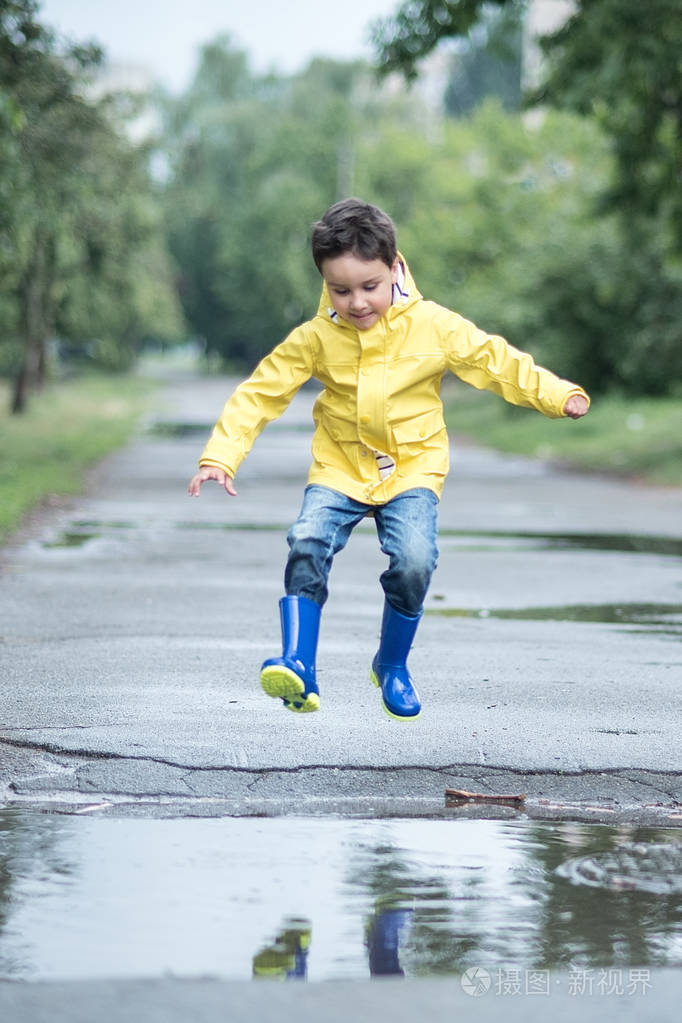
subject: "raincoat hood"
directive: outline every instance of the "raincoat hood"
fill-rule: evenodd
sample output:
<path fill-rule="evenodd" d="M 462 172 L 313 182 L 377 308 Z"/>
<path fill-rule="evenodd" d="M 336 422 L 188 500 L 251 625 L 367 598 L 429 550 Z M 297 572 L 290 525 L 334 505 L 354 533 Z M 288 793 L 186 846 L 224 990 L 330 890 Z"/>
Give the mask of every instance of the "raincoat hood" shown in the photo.
<path fill-rule="evenodd" d="M 404 256 L 398 251 L 398 277 L 393 286 L 392 304 L 385 315 L 386 319 L 390 322 L 423 297 L 417 288 Z M 340 316 L 333 307 L 326 282 L 323 282 L 322 290 L 317 315 L 327 321 L 354 331 L 358 328 L 349 323 Z"/>

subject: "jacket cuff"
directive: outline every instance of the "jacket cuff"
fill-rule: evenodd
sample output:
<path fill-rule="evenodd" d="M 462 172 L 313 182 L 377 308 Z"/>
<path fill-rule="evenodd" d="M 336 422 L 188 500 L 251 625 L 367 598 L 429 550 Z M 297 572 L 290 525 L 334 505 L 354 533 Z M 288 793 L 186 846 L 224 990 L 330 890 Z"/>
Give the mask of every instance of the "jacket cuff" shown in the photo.
<path fill-rule="evenodd" d="M 232 478 L 235 476 L 235 471 L 227 464 L 214 459 L 201 458 L 199 461 L 199 468 L 206 466 L 215 467 L 219 468 Z"/>
<path fill-rule="evenodd" d="M 584 389 L 578 386 L 574 386 L 566 392 L 563 398 L 561 408 L 561 416 L 566 418 L 566 414 L 563 411 L 567 402 L 574 396 L 582 396 L 587 402 L 588 410 L 591 403 L 590 397 Z"/>

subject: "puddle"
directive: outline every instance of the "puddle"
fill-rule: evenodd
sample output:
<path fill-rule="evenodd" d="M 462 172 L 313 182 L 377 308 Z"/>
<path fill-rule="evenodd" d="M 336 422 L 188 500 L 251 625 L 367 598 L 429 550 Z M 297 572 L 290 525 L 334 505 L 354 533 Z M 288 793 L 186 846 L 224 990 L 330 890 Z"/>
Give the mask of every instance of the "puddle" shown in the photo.
<path fill-rule="evenodd" d="M 71 524 L 75 530 L 130 530 L 138 528 L 135 523 L 128 521 L 113 521 L 91 520 L 76 520 Z"/>
<path fill-rule="evenodd" d="M 184 977 L 350 979 L 389 974 L 412 976 L 460 976 L 470 970 L 620 969 L 682 965 L 682 833 L 671 829 L 537 821 L 309 818 L 190 818 L 162 820 L 67 816 L 13 808 L 0 813 L 0 979 L 27 980 L 155 977 L 170 974 Z"/>
<path fill-rule="evenodd" d="M 641 626 L 650 629 L 668 629 L 671 636 L 679 636 L 682 628 L 682 604 L 630 603 L 580 604 L 524 608 L 453 608 L 438 606 L 427 608 L 426 614 L 460 618 L 487 618 L 532 621 L 590 623 Z M 650 536 L 513 533 L 442 530 L 440 535 L 457 541 L 459 546 L 469 550 L 516 549 L 561 549 L 621 552 L 678 556 L 682 554 L 682 541 L 672 538 Z M 111 531 L 128 531 L 143 528 L 140 524 L 123 521 L 73 520 L 70 527 L 53 540 L 43 542 L 42 547 L 48 549 L 77 549 Z M 231 521 L 177 521 L 168 525 L 171 529 L 240 532 L 286 532 L 288 526 L 284 523 L 243 523 Z M 437 602 L 444 599 L 441 595 L 433 594 L 430 599 Z M 180 424 L 169 424 L 179 428 Z"/>
<path fill-rule="evenodd" d="M 145 430 L 146 433 L 153 436 L 165 438 L 175 438 L 194 437 L 200 435 L 208 437 L 214 424 L 212 423 L 183 422 L 159 420 L 150 423 Z"/>
<path fill-rule="evenodd" d="M 616 891 L 624 890 L 646 892 L 656 895 L 674 895 L 682 899 L 682 840 L 664 843 L 625 842 L 616 848 L 597 854 L 572 859 L 559 867 L 559 874 L 575 884 Z"/>
<path fill-rule="evenodd" d="M 284 523 L 263 523 L 247 522 L 249 523 L 197 521 L 176 522 L 173 527 L 180 530 L 216 530 L 234 532 L 276 532 L 286 536 L 289 526 Z"/>
<path fill-rule="evenodd" d="M 214 421 L 206 423 L 159 420 L 149 423 L 144 432 L 152 436 L 169 439 L 181 438 L 191 438 L 202 436 L 208 438 L 214 426 Z M 308 433 L 312 435 L 311 425 L 307 423 L 300 424 L 294 423 L 270 423 L 269 428 L 269 433 L 285 432 Z"/>
<path fill-rule="evenodd" d="M 476 551 L 509 550 L 561 550 L 650 554 L 682 557 L 682 539 L 651 536 L 597 534 L 593 535 L 573 534 L 515 533 L 487 531 L 467 531 L 440 529 L 439 538 L 457 541 L 457 546 Z M 77 547 L 98 536 L 103 531 L 140 529 L 144 524 L 125 521 L 76 520 L 56 541 L 43 543 L 43 547 Z M 179 521 L 169 524 L 171 528 L 182 530 L 208 529 L 230 531 L 287 531 L 289 523 L 267 523 L 237 522 L 232 520 L 215 522 Z M 168 424 L 180 430 L 182 424 Z"/>
<path fill-rule="evenodd" d="M 585 604 L 517 609 L 472 609 L 435 607 L 427 609 L 426 614 L 462 618 L 488 618 L 533 621 L 575 622 L 655 626 L 682 626 L 682 604 L 620 603 L 622 604 Z"/>
<path fill-rule="evenodd" d="M 113 522 L 85 520 L 78 520 L 72 522 L 70 527 L 58 535 L 56 539 L 42 542 L 41 547 L 45 549 L 76 549 L 81 548 L 91 541 L 101 538 L 103 532 L 114 530 L 127 530 L 135 528 L 133 524 L 126 522 Z"/>
<path fill-rule="evenodd" d="M 100 533 L 96 532 L 76 531 L 64 531 L 55 541 L 46 541 L 42 543 L 42 547 L 47 549 L 70 548 L 78 548 L 83 546 L 90 541 L 99 537 Z"/>
<path fill-rule="evenodd" d="M 673 537 L 621 534 L 558 534 L 534 532 L 511 533 L 499 531 L 480 531 L 474 532 L 442 529 L 438 531 L 440 537 L 459 538 L 464 539 L 473 538 L 502 544 L 509 541 L 528 544 L 532 549 L 575 550 L 603 552 L 635 553 L 652 554 L 682 557 L 682 539 Z"/>

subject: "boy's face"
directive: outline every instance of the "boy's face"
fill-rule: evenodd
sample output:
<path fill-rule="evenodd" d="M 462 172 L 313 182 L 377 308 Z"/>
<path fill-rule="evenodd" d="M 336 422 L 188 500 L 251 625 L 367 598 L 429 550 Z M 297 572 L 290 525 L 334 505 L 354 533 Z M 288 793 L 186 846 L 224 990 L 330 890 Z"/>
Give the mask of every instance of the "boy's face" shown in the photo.
<path fill-rule="evenodd" d="M 398 272 L 398 259 L 390 268 L 380 259 L 367 261 L 351 253 L 345 253 L 336 257 L 324 260 L 321 266 L 322 275 L 326 283 L 334 309 L 345 320 L 361 330 L 366 330 L 375 325 L 392 304 L 393 288 Z"/>

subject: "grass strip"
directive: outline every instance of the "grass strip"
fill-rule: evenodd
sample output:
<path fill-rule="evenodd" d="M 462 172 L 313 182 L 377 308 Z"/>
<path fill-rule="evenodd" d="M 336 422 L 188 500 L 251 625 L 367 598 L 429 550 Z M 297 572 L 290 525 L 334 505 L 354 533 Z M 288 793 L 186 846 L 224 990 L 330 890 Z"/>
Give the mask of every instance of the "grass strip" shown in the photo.
<path fill-rule="evenodd" d="M 71 495 L 82 491 L 87 469 L 111 451 L 124 445 L 135 430 L 144 411 L 150 407 L 156 388 L 154 380 L 133 376 L 89 374 L 69 381 L 50 384 L 43 392 L 31 395 L 27 412 L 14 416 L 9 413 L 9 388 L 5 382 L 0 382 L 0 542 L 4 541 L 20 524 L 26 513 L 51 495 Z"/>
<path fill-rule="evenodd" d="M 622 475 L 656 484 L 682 486 L 682 399 L 678 397 L 652 398 L 629 398 L 609 396 L 594 399 L 589 414 L 577 422 L 567 419 L 551 420 L 533 411 L 510 406 L 495 395 L 455 383 L 443 394 L 447 426 L 452 434 L 469 438 L 482 445 L 506 452 L 562 462 L 584 470 Z"/>

